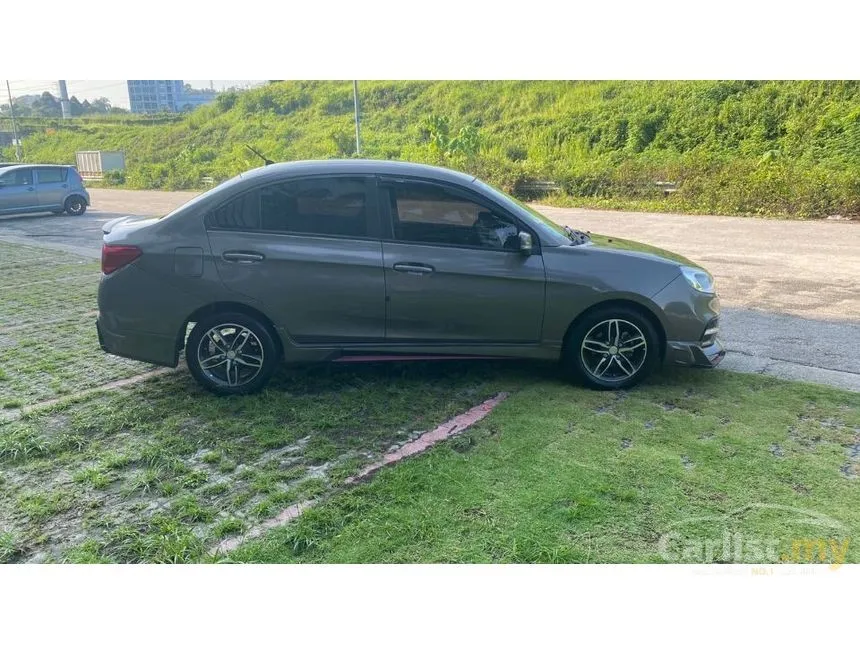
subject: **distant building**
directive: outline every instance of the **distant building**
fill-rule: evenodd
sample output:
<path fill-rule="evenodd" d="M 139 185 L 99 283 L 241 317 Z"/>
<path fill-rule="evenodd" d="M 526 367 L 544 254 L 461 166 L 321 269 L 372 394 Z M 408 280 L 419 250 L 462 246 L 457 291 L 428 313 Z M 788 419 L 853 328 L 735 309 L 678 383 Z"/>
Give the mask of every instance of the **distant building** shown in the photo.
<path fill-rule="evenodd" d="M 183 80 L 127 80 L 131 113 L 155 113 L 164 111 L 175 112 L 179 111 L 178 103 L 183 91 Z"/>
<path fill-rule="evenodd" d="M 193 89 L 185 86 L 182 80 L 127 80 L 131 112 L 136 113 L 179 112 L 192 110 L 200 106 L 213 102 L 217 97 L 217 92 L 213 90 L 203 90 Z"/>
<path fill-rule="evenodd" d="M 213 90 L 190 90 L 184 89 L 180 99 L 177 103 L 178 111 L 189 111 L 201 106 L 215 101 L 219 93 Z"/>

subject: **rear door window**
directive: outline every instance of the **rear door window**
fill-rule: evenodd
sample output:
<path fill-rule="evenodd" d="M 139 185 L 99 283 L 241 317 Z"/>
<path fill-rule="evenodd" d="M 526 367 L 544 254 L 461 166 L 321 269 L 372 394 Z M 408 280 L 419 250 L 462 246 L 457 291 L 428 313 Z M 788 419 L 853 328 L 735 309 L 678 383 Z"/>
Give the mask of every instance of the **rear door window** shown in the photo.
<path fill-rule="evenodd" d="M 368 181 L 362 177 L 323 177 L 291 180 L 269 185 L 250 191 L 233 199 L 207 214 L 206 225 L 209 229 L 245 230 L 281 233 L 365 238 L 369 237 L 367 190 Z"/>
<path fill-rule="evenodd" d="M 37 179 L 39 184 L 56 183 L 61 183 L 65 181 L 67 171 L 62 168 L 40 168 L 36 170 Z"/>
<path fill-rule="evenodd" d="M 327 235 L 363 238 L 368 237 L 367 181 L 359 177 L 329 177 L 292 180 L 263 187 L 260 193 L 261 229 L 267 231 L 314 235 Z"/>

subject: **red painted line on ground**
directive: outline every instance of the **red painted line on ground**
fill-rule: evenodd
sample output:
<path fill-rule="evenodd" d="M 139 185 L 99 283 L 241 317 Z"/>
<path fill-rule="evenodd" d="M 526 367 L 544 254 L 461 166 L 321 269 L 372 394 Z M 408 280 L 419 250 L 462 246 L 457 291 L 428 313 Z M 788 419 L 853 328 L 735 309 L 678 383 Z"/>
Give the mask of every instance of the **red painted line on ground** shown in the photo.
<path fill-rule="evenodd" d="M 19 418 L 24 414 L 46 408 L 63 403 L 76 401 L 96 392 L 109 391 L 136 384 L 154 377 L 174 372 L 182 371 L 184 368 L 180 366 L 179 368 L 159 367 L 139 374 L 109 382 L 70 394 L 34 403 L 9 411 L 0 411 L 0 420 L 14 420 Z"/>
<path fill-rule="evenodd" d="M 380 460 L 368 466 L 357 475 L 346 480 L 345 484 L 352 484 L 366 479 L 385 466 L 399 461 L 405 458 L 425 451 L 434 445 L 451 437 L 461 433 L 485 417 L 500 403 L 507 397 L 508 393 L 499 393 L 494 397 L 447 421 L 432 430 L 421 435 L 413 441 L 408 442 L 396 450 L 388 453 Z"/>
<path fill-rule="evenodd" d="M 368 480 L 377 472 L 384 467 L 425 451 L 434 445 L 461 433 L 485 417 L 500 403 L 507 398 L 508 393 L 502 392 L 484 402 L 428 431 L 397 449 L 388 453 L 380 460 L 369 465 L 356 475 L 345 480 L 344 485 L 351 486 Z M 224 540 L 209 551 L 210 555 L 224 554 L 236 548 L 246 541 L 259 536 L 266 530 L 285 525 L 300 516 L 307 509 L 324 500 L 324 497 L 314 500 L 310 500 L 289 506 L 276 517 L 270 519 L 254 527 L 242 535 Z"/>
<path fill-rule="evenodd" d="M 210 552 L 211 555 L 228 552 L 234 549 L 247 540 L 257 537 L 267 530 L 278 526 L 282 526 L 299 517 L 306 509 L 311 507 L 318 503 L 318 500 L 310 500 L 289 506 L 278 515 L 254 527 L 242 535 L 226 539 L 222 541 L 214 548 Z"/>

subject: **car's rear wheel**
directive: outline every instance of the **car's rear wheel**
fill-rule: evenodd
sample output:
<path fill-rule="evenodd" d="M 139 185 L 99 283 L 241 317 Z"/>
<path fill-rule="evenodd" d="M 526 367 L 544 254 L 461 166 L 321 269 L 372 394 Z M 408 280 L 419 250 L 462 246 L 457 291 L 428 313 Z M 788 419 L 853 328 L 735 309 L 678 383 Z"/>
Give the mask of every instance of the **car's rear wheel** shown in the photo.
<path fill-rule="evenodd" d="M 82 197 L 73 195 L 67 198 L 65 202 L 65 210 L 69 215 L 76 216 L 82 215 L 86 212 L 87 206 L 86 202 Z"/>
<path fill-rule="evenodd" d="M 584 315 L 572 329 L 565 344 L 563 359 L 566 367 L 577 380 L 595 389 L 616 389 L 630 387 L 640 382 L 658 366 L 661 354 L 659 337 L 652 322 L 645 316 L 632 307 L 616 306 L 599 309 Z"/>
<path fill-rule="evenodd" d="M 280 360 L 279 348 L 268 326 L 250 315 L 236 312 L 214 314 L 196 324 L 189 335 L 186 345 L 186 361 L 193 376 L 202 386 L 218 394 L 248 394 L 258 391 L 264 387 L 275 370 Z"/>

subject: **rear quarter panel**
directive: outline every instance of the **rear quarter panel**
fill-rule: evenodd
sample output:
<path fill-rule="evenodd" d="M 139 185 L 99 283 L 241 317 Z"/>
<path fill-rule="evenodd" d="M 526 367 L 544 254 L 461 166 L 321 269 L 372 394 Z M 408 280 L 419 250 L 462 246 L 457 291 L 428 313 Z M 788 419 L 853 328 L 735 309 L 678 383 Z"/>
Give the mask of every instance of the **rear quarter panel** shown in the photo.
<path fill-rule="evenodd" d="M 127 225 L 116 226 L 104 239 L 107 244 L 134 245 L 142 249 L 142 256 L 131 264 L 103 277 L 99 289 L 99 307 L 109 327 L 153 334 L 175 336 L 191 314 L 202 306 L 223 300 L 224 290 L 215 267 L 201 217 L 184 217 L 173 220 L 150 221 L 139 220 Z M 202 261 L 189 261 L 190 250 L 197 250 Z"/>

